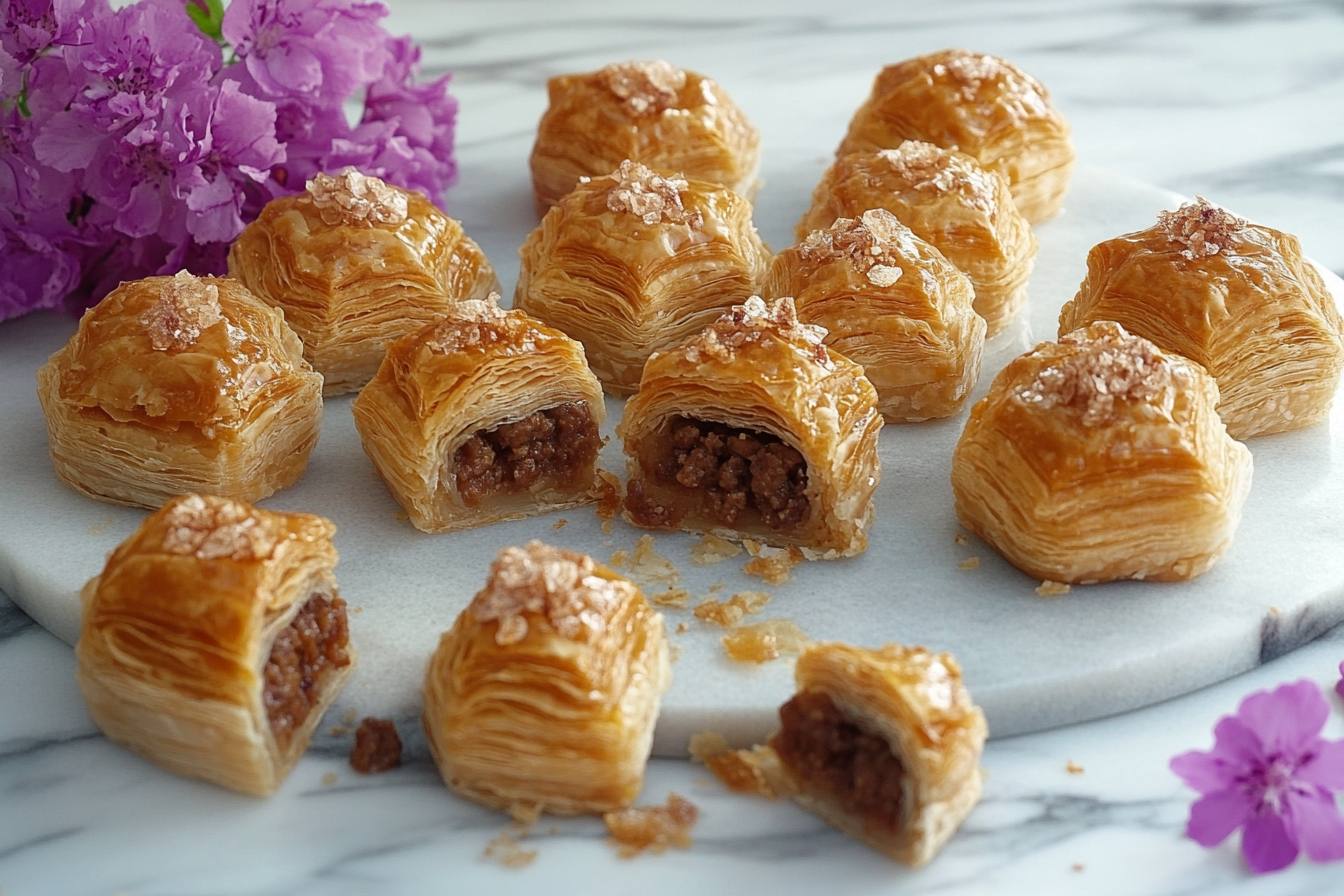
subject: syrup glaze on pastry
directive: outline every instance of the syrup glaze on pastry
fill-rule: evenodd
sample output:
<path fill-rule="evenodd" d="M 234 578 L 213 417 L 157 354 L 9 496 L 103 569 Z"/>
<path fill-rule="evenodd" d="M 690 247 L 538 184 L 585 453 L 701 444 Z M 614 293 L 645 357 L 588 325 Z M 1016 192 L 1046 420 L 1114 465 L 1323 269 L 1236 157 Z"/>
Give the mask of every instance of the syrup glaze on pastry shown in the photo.
<path fill-rule="evenodd" d="M 266 302 L 284 310 L 286 319 L 303 340 L 305 356 L 325 378 L 324 394 L 328 396 L 359 390 L 376 370 L 389 343 L 433 320 L 461 299 L 482 298 L 500 289 L 497 277 L 479 247 L 465 235 L 460 224 L 443 213 L 421 194 L 403 190 L 348 168 L 333 176 L 319 174 L 308 182 L 306 192 L 272 200 L 236 240 L 229 253 L 229 271 Z"/>
<path fill-rule="evenodd" d="M 441 640 L 427 667 L 424 691 L 424 724 L 431 751 L 446 784 L 458 794 L 495 808 L 523 807 L 561 814 L 611 811 L 631 805 L 641 790 L 660 700 L 671 680 L 668 642 L 661 615 L 651 609 L 635 585 L 585 556 L 534 542 L 504 549 L 492 565 L 489 581 Z"/>
<path fill-rule="evenodd" d="M 1059 343 L 1044 343 L 1007 365 L 972 411 L 953 455 L 951 478 L 959 520 L 1033 578 L 1078 585 L 1126 578 L 1171 581 L 1192 578 L 1205 572 L 1230 546 L 1252 478 L 1251 452 L 1229 436 L 1216 411 L 1219 387 L 1203 369 L 1181 356 L 1165 352 L 1113 322 L 1101 322 L 1062 337 Z"/>
<path fill-rule="evenodd" d="M 878 409 L 888 422 L 909 422 L 953 415 L 962 407 L 978 379 L 986 325 L 973 308 L 974 294 L 969 279 L 885 209 L 872 209 L 857 219 L 840 218 L 830 227 L 812 232 L 801 244 L 782 251 L 774 261 L 764 291 L 765 297 L 794 296 L 800 321 L 826 328 L 825 344 L 861 366 L 878 393 Z"/>
<path fill-rule="evenodd" d="M 1344 323 L 1329 291 L 1293 236 L 1238 218 L 1200 198 L 1174 212 L 1162 212 L 1154 227 L 1103 242 L 1089 252 L 1087 274 L 1075 298 L 1063 307 L 1060 317 L 1061 334 L 1099 320 L 1113 320 L 1165 350 L 1180 353 L 1202 365 L 1217 380 L 1221 398 L 1219 412 L 1231 436 L 1240 439 L 1310 426 L 1326 418 L 1344 366 Z"/>
<path fill-rule="evenodd" d="M 417 529 L 436 534 L 585 504 L 594 500 L 597 456 L 602 443 L 598 430 L 606 414 L 600 385 L 587 366 L 581 344 L 518 311 L 501 311 L 492 298 L 459 302 L 445 317 L 392 344 L 378 373 L 354 401 L 352 409 L 365 451 Z"/>
<path fill-rule="evenodd" d="M 1004 59 L 953 48 L 888 66 L 876 78 L 871 95 L 855 114 L 836 155 L 898 147 L 903 140 L 920 140 L 971 155 L 985 167 L 1006 176 L 1017 208 L 1028 222 L 1037 223 L 1055 214 L 1063 204 L 1075 156 L 1069 137 L 1069 125 L 1051 103 L 1048 92 L 1039 82 Z"/>
<path fill-rule="evenodd" d="M 623 440 L 629 471 L 625 518 L 642 527 L 703 531 L 733 537 L 749 537 L 779 547 L 797 546 L 813 557 L 851 556 L 865 550 L 873 513 L 872 495 L 881 476 L 876 444 L 882 419 L 876 408 L 877 394 L 859 366 L 823 346 L 824 329 L 799 323 L 791 298 L 782 298 L 771 306 L 754 296 L 679 348 L 650 357 L 637 394 L 628 401 L 617 434 Z"/>
<path fill-rule="evenodd" d="M 640 374 L 649 354 L 676 346 L 700 332 L 731 306 L 759 293 L 771 258 L 751 222 L 752 205 L 728 189 L 713 183 L 659 175 L 642 165 L 626 160 L 609 176 L 583 180 L 553 207 L 520 250 L 521 267 L 514 305 L 583 342 L 592 370 L 612 394 L 630 394 L 638 387 Z"/>
<path fill-rule="evenodd" d="M 754 195 L 760 158 L 759 132 L 715 81 L 661 61 L 631 62 L 611 64 L 595 72 L 558 76 L 548 81 L 549 105 L 540 122 L 530 161 L 538 214 L 544 213 L 577 185 L 581 176 L 605 177 L 627 158 L 663 173 L 683 172 L 685 177 L 720 184 L 749 199 Z"/>
<path fill-rule="evenodd" d="M 85 496 L 112 503 L 155 508 L 177 495 L 198 490 L 255 502 L 297 481 L 319 436 L 322 413 L 321 378 L 302 357 L 302 345 L 279 312 L 262 303 L 237 281 L 225 278 L 198 278 L 184 271 L 173 277 L 154 277 L 122 284 L 82 317 L 77 333 L 37 371 L 37 392 L 45 414 L 54 471 L 62 482 Z"/>
<path fill-rule="evenodd" d="M 921 239 L 927 241 L 969 278 L 974 289 L 974 310 L 987 321 L 987 339 L 998 333 L 1012 320 L 1026 300 L 1026 289 L 1038 246 L 1029 224 L 1018 212 L 1002 174 L 984 168 L 968 155 L 909 139 L 896 148 L 845 155 L 831 165 L 812 194 L 812 205 L 795 229 L 796 238 L 801 244 L 811 232 L 829 227 L 839 218 L 859 219 L 866 210 L 881 208 L 890 212 Z"/>
<path fill-rule="evenodd" d="M 336 526 L 310 514 L 269 512 L 226 498 L 184 494 L 146 518 L 137 531 L 112 552 L 102 573 L 84 587 L 81 637 L 76 647 L 77 679 L 96 724 L 109 738 L 174 772 L 258 796 L 273 793 L 302 754 L 316 725 L 355 667 L 344 602 L 337 594 L 333 570 L 337 557 L 331 541 Z"/>

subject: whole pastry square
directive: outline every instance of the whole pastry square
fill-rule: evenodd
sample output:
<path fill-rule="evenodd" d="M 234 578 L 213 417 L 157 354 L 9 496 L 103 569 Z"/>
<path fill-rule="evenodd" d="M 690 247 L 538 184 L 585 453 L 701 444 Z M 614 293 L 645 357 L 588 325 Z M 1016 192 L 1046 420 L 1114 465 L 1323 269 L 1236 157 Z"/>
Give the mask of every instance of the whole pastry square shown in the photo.
<path fill-rule="evenodd" d="M 708 182 L 661 175 L 626 159 L 611 175 L 584 180 L 550 210 L 520 250 L 521 267 L 514 305 L 581 341 L 594 372 L 612 394 L 629 394 L 637 388 L 644 364 L 651 352 L 669 349 L 697 334 L 731 306 L 759 293 L 771 258 L 751 222 L 752 204 L 727 188 Z"/>
<path fill-rule="evenodd" d="M 986 169 L 968 155 L 909 139 L 896 148 L 850 154 L 833 162 L 812 194 L 812 205 L 794 230 L 800 244 L 813 231 L 830 227 L 839 218 L 857 219 L 870 209 L 886 209 L 970 278 L 974 291 L 974 309 L 987 322 L 987 338 L 995 335 L 1008 325 L 1025 302 L 1038 245 L 1031 228 L 1013 203 L 1006 179 L 1000 173 Z"/>
<path fill-rule="evenodd" d="M 53 467 L 58 478 L 72 489 L 98 500 L 153 509 L 175 496 L 190 492 L 212 493 L 254 502 L 298 480 L 318 439 L 322 415 L 322 379 L 303 358 L 301 343 L 279 312 L 260 301 L 238 282 L 227 278 L 198 278 L 184 271 L 173 277 L 153 277 L 120 285 L 82 317 L 76 334 L 37 371 L 37 393 L 46 418 Z"/>
<path fill-rule="evenodd" d="M 300 513 L 272 513 L 226 498 L 185 494 L 149 516 L 110 556 L 102 573 L 84 586 L 81 636 L 76 648 L 78 682 L 96 724 L 108 737 L 169 770 L 254 795 L 268 795 L 280 785 L 306 748 L 312 732 L 354 669 L 355 654 L 349 640 L 344 601 L 338 595 L 333 571 L 337 558 L 331 539 L 336 526 L 321 517 Z"/>
<path fill-rule="evenodd" d="M 1165 352 L 1113 322 L 1101 322 L 1035 348 L 1007 365 L 972 411 L 953 455 L 951 479 L 959 520 L 1034 579 L 1081 584 L 1123 579 L 1184 580 L 1203 574 L 1230 546 L 1252 478 L 1251 452 L 1228 435 L 1216 411 L 1219 387 L 1202 368 L 1179 355 Z"/>
<path fill-rule="evenodd" d="M 548 81 L 549 104 L 541 119 L 530 162 L 538 214 L 542 214 L 577 185 L 581 176 L 600 177 L 608 174 L 627 158 L 663 173 L 683 172 L 685 177 L 718 183 L 750 199 L 755 193 L 760 157 L 759 132 L 715 81 L 661 61 L 643 62 L 632 61 L 612 64 L 594 72 L 557 76 Z"/>
<path fill-rule="evenodd" d="M 1008 180 L 1014 201 L 1025 220 L 1035 224 L 1057 213 L 1066 195 L 1075 157 L 1068 124 L 1052 104 L 1047 90 L 1035 79 L 1002 58 L 952 48 L 885 67 L 876 79 L 870 96 L 856 112 L 836 155 L 898 147 L 905 140 L 919 140 L 971 155 L 986 168 L 1002 173 Z"/>
<path fill-rule="evenodd" d="M 597 456 L 603 442 L 598 430 L 606 414 L 600 385 L 587 366 L 581 344 L 518 311 L 501 311 L 492 298 L 459 302 L 446 316 L 391 345 L 377 374 L 353 402 L 352 409 L 365 452 L 415 527 L 429 533 L 445 532 L 577 506 L 593 501 Z"/>
<path fill-rule="evenodd" d="M 431 321 L 461 299 L 483 298 L 500 288 L 497 276 L 478 245 L 465 235 L 460 224 L 442 212 L 420 193 L 401 189 L 348 168 L 335 175 L 319 174 L 309 181 L 304 192 L 272 200 L 236 240 L 229 253 L 229 271 L 266 302 L 284 310 L 287 321 L 303 339 L 305 356 L 325 378 L 324 395 L 331 396 L 359 390 L 376 371 L 388 344 Z"/>
<path fill-rule="evenodd" d="M 651 609 L 635 585 L 585 556 L 534 542 L 504 549 L 494 561 L 488 582 L 443 636 L 427 667 L 424 691 L 424 724 L 431 751 L 446 784 L 458 794 L 495 808 L 535 808 L 558 814 L 605 812 L 631 805 L 640 792 L 661 696 L 671 682 L 669 649 L 661 615 Z"/>
<path fill-rule="evenodd" d="M 639 392 L 628 401 L 618 430 L 629 465 L 625 517 L 641 527 L 710 532 L 724 537 L 749 537 L 777 547 L 797 547 L 810 557 L 852 556 L 864 551 L 874 511 L 872 497 L 881 476 L 876 437 L 883 423 L 874 389 L 857 364 L 823 346 L 824 329 L 799 323 L 791 298 L 783 298 L 770 305 L 754 296 L 679 348 L 652 356 L 645 367 Z"/>
<path fill-rule="evenodd" d="M 1326 418 L 1344 369 L 1344 322 L 1319 273 L 1303 255 L 1296 237 L 1240 219 L 1201 197 L 1174 212 L 1162 211 L 1155 226 L 1103 242 L 1088 252 L 1088 271 L 1075 297 L 1060 311 L 1061 334 L 1099 320 L 1113 320 L 1167 351 L 1179 353 L 1201 364 L 1217 381 L 1221 398 L 1218 410 L 1232 437 L 1242 439 L 1314 425 Z"/>
<path fill-rule="evenodd" d="M 842 218 L 776 256 L 763 292 L 766 297 L 793 296 L 800 321 L 826 328 L 825 344 L 859 365 L 878 392 L 878 408 L 887 422 L 911 422 L 953 415 L 963 406 L 978 379 L 987 324 L 973 309 L 974 294 L 970 281 L 935 248 L 921 239 L 884 209 L 873 209 L 856 219 Z"/>

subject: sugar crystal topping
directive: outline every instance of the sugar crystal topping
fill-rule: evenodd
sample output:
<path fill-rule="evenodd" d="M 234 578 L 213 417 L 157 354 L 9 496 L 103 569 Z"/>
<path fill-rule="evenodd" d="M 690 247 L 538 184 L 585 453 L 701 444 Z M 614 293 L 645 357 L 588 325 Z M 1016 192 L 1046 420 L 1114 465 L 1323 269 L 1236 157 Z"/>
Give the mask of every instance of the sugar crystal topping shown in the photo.
<path fill-rule="evenodd" d="M 506 311 L 499 307 L 500 294 L 492 291 L 485 300 L 473 299 L 461 300 L 451 306 L 443 318 L 438 321 L 425 339 L 424 344 L 435 353 L 446 354 L 473 346 L 516 339 L 519 330 L 528 327 L 526 316 L 519 312 Z"/>
<path fill-rule="evenodd" d="M 162 284 L 157 302 L 142 314 L 139 321 L 149 334 L 153 348 L 159 351 L 180 351 L 195 345 L 204 330 L 223 320 L 218 288 L 183 270 Z"/>
<path fill-rule="evenodd" d="M 242 503 L 226 498 L 201 496 L 192 494 L 184 497 L 168 510 L 165 520 L 166 527 L 161 549 L 171 554 L 193 555 L 202 560 L 225 558 L 239 560 L 262 559 L 271 555 L 280 539 L 272 527 L 265 524 L 254 510 Z"/>
<path fill-rule="evenodd" d="M 960 192 L 975 207 L 987 208 L 994 193 L 994 180 L 991 174 L 965 157 L 926 142 L 906 140 L 897 149 L 881 149 L 877 155 L 888 163 L 893 172 L 913 189 L 938 194 Z"/>
<path fill-rule="evenodd" d="M 682 202 L 680 194 L 688 188 L 688 182 L 679 174 L 669 178 L 659 175 L 643 165 L 626 159 L 610 177 L 615 182 L 608 194 L 607 208 L 615 212 L 627 212 L 640 218 L 646 225 L 654 225 L 662 221 L 687 224 L 691 229 L 699 229 L 703 224 L 703 216 L 698 212 L 688 212 Z"/>
<path fill-rule="evenodd" d="M 586 641 L 605 632 L 608 620 L 620 605 L 631 600 L 638 590 L 626 580 L 611 580 L 595 574 L 595 562 L 588 556 L 548 546 L 534 539 L 521 547 L 508 547 L 502 550 L 493 564 L 487 586 L 473 598 L 470 610 L 479 621 L 499 620 L 495 641 L 502 646 L 517 643 L 525 638 L 529 629 L 528 614 L 543 615 L 561 636 L 573 641 Z"/>
<path fill-rule="evenodd" d="M 687 80 L 686 72 L 664 61 L 659 60 L 650 62 L 628 62 L 611 64 L 599 71 L 598 78 L 615 96 L 622 100 L 627 111 L 636 116 L 641 116 L 659 113 L 675 104 Z"/>
<path fill-rule="evenodd" d="M 915 254 L 913 235 L 892 213 L 884 209 L 865 211 L 859 219 L 839 218 L 830 227 L 811 232 L 801 246 L 802 259 L 813 264 L 822 264 L 833 259 L 848 259 L 857 271 L 865 275 L 869 282 L 878 287 L 889 287 L 898 281 L 904 272 L 899 265 L 900 257 Z"/>
<path fill-rule="evenodd" d="M 1185 247 L 1180 254 L 1187 259 L 1217 255 L 1221 253 L 1228 255 L 1234 254 L 1231 243 L 1236 235 L 1248 225 L 1246 221 L 1211 203 L 1202 196 L 1197 196 L 1195 202 L 1183 204 L 1176 212 L 1162 211 L 1158 213 L 1158 226 L 1170 241 Z"/>
<path fill-rule="evenodd" d="M 833 366 L 828 353 L 822 342 L 827 332 L 824 327 L 803 324 L 798 320 L 794 300 L 790 297 L 779 298 L 770 306 L 759 296 L 752 296 L 742 305 L 734 306 L 687 345 L 686 354 L 691 361 L 698 361 L 702 353 L 721 360 L 731 360 L 740 348 L 763 340 L 770 335 L 775 335 L 806 349 L 811 355 L 814 362 L 829 369 Z"/>
<path fill-rule="evenodd" d="M 307 197 L 316 208 L 323 222 L 329 225 L 391 224 L 398 225 L 407 219 L 409 213 L 407 195 L 376 177 L 365 176 L 352 167 L 347 167 L 334 175 L 318 174 L 306 183 Z"/>

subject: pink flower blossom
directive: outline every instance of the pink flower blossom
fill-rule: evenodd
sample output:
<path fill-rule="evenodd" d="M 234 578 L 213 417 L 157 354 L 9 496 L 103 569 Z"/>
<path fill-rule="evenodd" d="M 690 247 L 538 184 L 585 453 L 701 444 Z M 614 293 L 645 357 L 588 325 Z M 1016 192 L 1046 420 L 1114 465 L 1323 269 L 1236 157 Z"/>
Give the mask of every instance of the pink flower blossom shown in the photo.
<path fill-rule="evenodd" d="M 1339 669 L 1342 678 L 1336 682 L 1335 687 L 1336 692 L 1342 697 L 1344 697 L 1344 662 L 1341 662 Z"/>

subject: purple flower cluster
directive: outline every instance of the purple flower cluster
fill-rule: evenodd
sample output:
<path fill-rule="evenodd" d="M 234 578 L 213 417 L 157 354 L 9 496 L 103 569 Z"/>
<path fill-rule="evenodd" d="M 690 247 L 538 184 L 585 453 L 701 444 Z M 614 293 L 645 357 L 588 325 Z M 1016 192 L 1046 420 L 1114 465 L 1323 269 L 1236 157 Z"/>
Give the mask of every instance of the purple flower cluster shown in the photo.
<path fill-rule="evenodd" d="M 107 0 L 0 0 L 0 271 L 0 321 L 40 308 L 81 309 L 123 281 L 187 269 L 199 274 L 224 272 L 228 244 L 272 197 L 301 190 L 314 174 L 350 166 L 438 200 L 457 175 L 452 150 L 457 103 L 447 92 L 448 77 L 417 84 L 420 53 L 408 38 L 392 38 L 379 23 L 388 10 L 379 3 L 360 0 L 235 0 L 225 9 L 220 0 L 144 0 L 114 11 Z M 362 117 L 352 124 L 345 105 L 363 99 Z"/>

